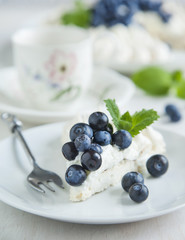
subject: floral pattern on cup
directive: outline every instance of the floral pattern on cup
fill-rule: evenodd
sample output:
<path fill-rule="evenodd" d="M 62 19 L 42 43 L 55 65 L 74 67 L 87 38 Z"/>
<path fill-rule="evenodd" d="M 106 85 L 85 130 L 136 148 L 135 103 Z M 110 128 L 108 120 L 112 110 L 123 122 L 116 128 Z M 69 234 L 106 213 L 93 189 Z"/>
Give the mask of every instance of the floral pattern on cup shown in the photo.
<path fill-rule="evenodd" d="M 55 50 L 50 56 L 49 60 L 46 62 L 45 67 L 48 72 L 49 76 L 49 78 L 53 84 L 60 84 L 64 81 L 70 78 L 70 77 L 74 72 L 77 64 L 77 60 L 75 54 L 73 53 L 66 53 L 63 51 L 59 50 Z"/>

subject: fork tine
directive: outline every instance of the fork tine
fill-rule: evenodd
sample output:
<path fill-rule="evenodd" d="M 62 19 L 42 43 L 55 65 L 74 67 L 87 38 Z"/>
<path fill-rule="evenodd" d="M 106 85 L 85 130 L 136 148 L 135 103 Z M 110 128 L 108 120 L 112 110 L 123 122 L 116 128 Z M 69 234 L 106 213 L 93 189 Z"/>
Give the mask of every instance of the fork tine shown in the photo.
<path fill-rule="evenodd" d="M 59 187 L 64 189 L 63 182 L 61 178 L 56 174 L 55 174 L 53 178 L 50 180 L 48 180 L 54 182 L 58 187 L 59 185 Z"/>
<path fill-rule="evenodd" d="M 40 184 L 42 184 L 48 189 L 53 192 L 55 192 L 54 188 L 52 188 L 47 182 L 43 182 Z"/>
<path fill-rule="evenodd" d="M 31 187 L 40 192 L 45 193 L 45 191 L 39 186 L 40 185 L 33 180 L 28 178 L 27 177 L 28 183 L 29 183 Z"/>

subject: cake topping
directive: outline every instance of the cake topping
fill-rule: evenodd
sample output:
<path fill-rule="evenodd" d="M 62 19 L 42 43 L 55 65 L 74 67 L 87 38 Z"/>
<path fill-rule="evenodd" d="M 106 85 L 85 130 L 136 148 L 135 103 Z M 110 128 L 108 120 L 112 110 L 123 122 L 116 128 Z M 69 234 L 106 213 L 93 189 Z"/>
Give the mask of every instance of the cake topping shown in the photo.
<path fill-rule="evenodd" d="M 148 110 L 142 109 L 141 111 L 137 112 L 135 112 L 132 116 L 127 110 L 127 112 L 122 115 L 121 115 L 118 107 L 115 101 L 116 100 L 109 99 L 105 100 L 105 101 L 107 109 L 112 117 L 112 120 L 117 130 L 121 130 L 122 129 L 128 131 L 131 135 L 133 137 L 140 133 L 140 131 L 144 129 L 148 126 L 150 125 L 159 118 L 157 112 L 152 109 Z"/>

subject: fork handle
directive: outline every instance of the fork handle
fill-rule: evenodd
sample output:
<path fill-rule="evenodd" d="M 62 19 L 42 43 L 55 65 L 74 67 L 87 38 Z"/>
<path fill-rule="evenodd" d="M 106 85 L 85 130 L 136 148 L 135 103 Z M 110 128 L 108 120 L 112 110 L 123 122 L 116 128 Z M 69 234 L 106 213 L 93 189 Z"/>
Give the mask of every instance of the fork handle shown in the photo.
<path fill-rule="evenodd" d="M 9 128 L 11 132 L 17 136 L 22 144 L 28 156 L 31 160 L 34 166 L 37 166 L 35 158 L 32 153 L 22 133 L 22 122 L 15 117 L 17 116 L 7 113 L 2 113 L 1 118 L 3 121 L 7 123 Z"/>

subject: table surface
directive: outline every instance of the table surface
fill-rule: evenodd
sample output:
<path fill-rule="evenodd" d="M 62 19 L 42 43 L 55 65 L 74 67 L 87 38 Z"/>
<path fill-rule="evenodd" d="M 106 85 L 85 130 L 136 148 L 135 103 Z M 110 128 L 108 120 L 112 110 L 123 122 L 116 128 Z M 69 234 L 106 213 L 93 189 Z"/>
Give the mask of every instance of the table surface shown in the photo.
<path fill-rule="evenodd" d="M 45 240 L 56 239 L 54 240 L 63 239 L 78 239 L 82 240 L 105 239 L 128 239 L 126 240 L 141 239 L 176 240 L 185 239 L 185 207 L 179 210 L 169 214 L 151 219 L 134 223 L 113 225 L 87 225 L 67 223 L 48 219 L 30 214 L 11 207 L 1 202 L 0 203 L 0 240 L 24 239 L 29 240 Z M 169 99 L 154 99 L 135 96 L 135 97 L 129 104 L 129 108 L 139 108 L 139 106 L 151 107 L 155 106 L 160 112 L 159 106 L 163 106 L 165 102 L 169 102 Z M 172 129 L 177 132 L 185 134 L 185 120 L 182 121 L 176 124 L 165 124 L 166 127 Z M 8 130 L 0 120 L 0 140 L 10 135 Z M 25 123 L 23 128 L 29 128 L 34 126 L 33 124 Z M 185 106 L 185 102 L 183 103 L 181 107 Z"/>

